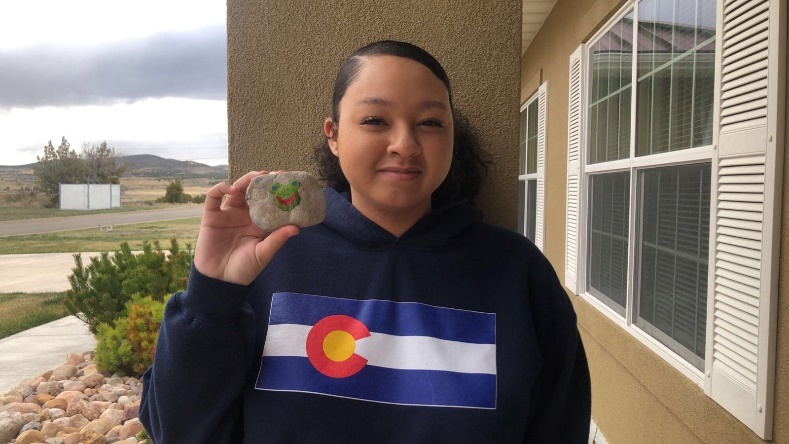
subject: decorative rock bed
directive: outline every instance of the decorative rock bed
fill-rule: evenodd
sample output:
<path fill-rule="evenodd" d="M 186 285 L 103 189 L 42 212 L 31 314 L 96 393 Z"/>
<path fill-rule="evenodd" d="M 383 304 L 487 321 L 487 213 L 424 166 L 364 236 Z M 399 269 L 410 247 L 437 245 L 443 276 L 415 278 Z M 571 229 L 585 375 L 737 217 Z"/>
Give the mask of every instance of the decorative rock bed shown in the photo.
<path fill-rule="evenodd" d="M 151 442 L 141 438 L 145 432 L 138 418 L 142 385 L 140 380 L 116 375 L 108 376 L 97 371 L 93 351 L 70 356 L 65 364 L 44 373 L 36 378 L 25 380 L 15 387 L 0 395 L 0 443 L 29 444 L 37 443 L 56 444 L 129 444 Z"/>

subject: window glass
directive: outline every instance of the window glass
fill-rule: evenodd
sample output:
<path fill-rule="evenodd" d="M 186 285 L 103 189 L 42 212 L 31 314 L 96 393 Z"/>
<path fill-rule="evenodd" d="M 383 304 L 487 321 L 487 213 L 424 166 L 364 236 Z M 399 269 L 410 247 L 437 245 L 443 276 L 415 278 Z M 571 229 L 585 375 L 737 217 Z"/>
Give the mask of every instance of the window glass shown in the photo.
<path fill-rule="evenodd" d="M 638 318 L 637 325 L 644 327 L 662 342 L 699 368 L 703 368 L 705 347 L 709 222 L 710 205 L 711 169 L 709 164 L 650 169 L 641 173 L 642 196 L 639 286 L 637 294 Z"/>
<path fill-rule="evenodd" d="M 633 36 L 633 14 L 630 13 L 617 23 L 602 37 L 592 45 L 590 53 L 591 77 L 589 112 L 590 137 L 589 142 L 589 163 L 596 163 L 626 158 L 630 157 L 630 132 Z"/>
<path fill-rule="evenodd" d="M 532 174 L 537 173 L 537 144 L 538 136 L 537 132 L 538 124 L 538 110 L 539 98 L 530 104 L 527 109 L 527 146 L 526 150 L 527 155 L 526 174 Z"/>
<path fill-rule="evenodd" d="M 643 0 L 639 3 L 637 73 L 636 155 L 640 156 L 686 149 L 711 144 L 712 135 L 715 41 L 715 0 Z"/>
<path fill-rule="evenodd" d="M 629 172 L 594 175 L 591 179 L 591 228 L 590 232 L 591 248 L 589 259 L 589 286 L 593 293 L 623 316 L 627 294 L 628 242 L 630 188 L 629 184 L 630 176 Z"/>
<path fill-rule="evenodd" d="M 527 204 L 526 224 L 525 233 L 526 237 L 535 243 L 536 238 L 536 208 L 537 180 L 528 180 Z"/>

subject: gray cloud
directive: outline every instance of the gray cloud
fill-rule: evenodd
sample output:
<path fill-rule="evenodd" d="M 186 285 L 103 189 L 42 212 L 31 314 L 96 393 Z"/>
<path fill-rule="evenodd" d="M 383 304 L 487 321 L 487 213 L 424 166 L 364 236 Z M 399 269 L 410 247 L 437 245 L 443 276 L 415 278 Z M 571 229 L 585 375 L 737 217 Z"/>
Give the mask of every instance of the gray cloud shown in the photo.
<path fill-rule="evenodd" d="M 146 98 L 177 97 L 224 100 L 226 96 L 226 33 L 223 25 L 191 32 L 158 34 L 142 39 L 90 47 L 45 45 L 15 50 L 0 50 L 0 108 L 20 107 L 107 104 L 135 101 Z"/>

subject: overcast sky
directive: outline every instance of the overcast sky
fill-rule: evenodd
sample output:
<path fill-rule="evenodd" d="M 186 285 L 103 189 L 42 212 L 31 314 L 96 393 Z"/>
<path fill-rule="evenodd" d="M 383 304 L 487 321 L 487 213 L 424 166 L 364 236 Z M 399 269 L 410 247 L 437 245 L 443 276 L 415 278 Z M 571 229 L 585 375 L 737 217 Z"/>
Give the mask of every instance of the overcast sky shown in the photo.
<path fill-rule="evenodd" d="M 33 163 L 50 139 L 57 148 L 64 135 L 77 152 L 84 143 L 97 144 L 105 140 L 121 154 L 155 154 L 163 157 L 215 164 L 227 164 L 226 69 L 226 8 L 224 0 L 137 0 L 133 1 L 55 0 L 0 1 L 0 166 Z"/>

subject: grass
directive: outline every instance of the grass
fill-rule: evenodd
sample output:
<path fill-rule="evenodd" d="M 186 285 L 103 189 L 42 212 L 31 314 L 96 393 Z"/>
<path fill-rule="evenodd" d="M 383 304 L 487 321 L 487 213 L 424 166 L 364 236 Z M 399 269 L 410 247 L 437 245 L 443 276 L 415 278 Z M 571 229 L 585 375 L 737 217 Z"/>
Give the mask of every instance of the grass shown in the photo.
<path fill-rule="evenodd" d="M 188 218 L 175 220 L 116 226 L 112 231 L 100 231 L 94 228 L 88 229 L 38 234 L 12 236 L 4 237 L 0 243 L 0 254 L 68 253 L 83 252 L 111 252 L 117 250 L 122 242 L 128 242 L 133 252 L 142 250 L 142 244 L 144 240 L 151 242 L 158 240 L 163 250 L 169 247 L 171 238 L 176 238 L 183 249 L 188 244 L 195 246 L 201 218 Z"/>
<path fill-rule="evenodd" d="M 0 293 L 0 339 L 31 328 L 59 319 L 69 315 L 62 302 L 66 292 L 54 292 L 52 293 Z"/>

